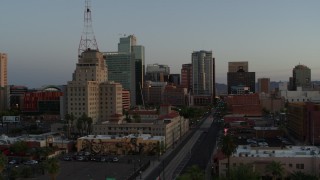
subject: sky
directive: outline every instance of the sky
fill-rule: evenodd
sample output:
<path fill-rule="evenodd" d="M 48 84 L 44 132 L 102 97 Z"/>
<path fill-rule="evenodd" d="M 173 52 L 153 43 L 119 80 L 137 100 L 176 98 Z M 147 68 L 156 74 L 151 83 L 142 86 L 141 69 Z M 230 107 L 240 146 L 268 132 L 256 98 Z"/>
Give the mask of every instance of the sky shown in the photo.
<path fill-rule="evenodd" d="M 270 0 L 266 1 L 258 0 L 160 0 L 92 0 L 91 7 L 93 22 L 93 28 L 100 51 L 116 51 L 119 38 L 133 33 L 137 39 L 137 44 L 145 46 L 145 64 L 152 64 L 156 63 L 169 65 L 172 73 L 180 73 L 182 64 L 191 63 L 191 55 L 193 51 L 205 50 L 212 51 L 216 61 L 216 83 L 226 83 L 227 77 L 228 62 L 237 61 L 249 61 L 249 72 L 256 72 L 256 79 L 262 77 L 269 77 L 271 81 L 287 81 L 292 74 L 292 69 L 299 64 L 303 64 L 311 68 L 311 80 L 320 80 L 320 0 L 303 1 L 299 0 Z M 8 80 L 10 85 L 23 85 L 35 88 L 47 85 L 58 85 L 65 84 L 72 79 L 72 74 L 76 68 L 78 48 L 83 28 L 84 0 L 2 0 L 0 7 L 0 52 L 8 54 Z"/>

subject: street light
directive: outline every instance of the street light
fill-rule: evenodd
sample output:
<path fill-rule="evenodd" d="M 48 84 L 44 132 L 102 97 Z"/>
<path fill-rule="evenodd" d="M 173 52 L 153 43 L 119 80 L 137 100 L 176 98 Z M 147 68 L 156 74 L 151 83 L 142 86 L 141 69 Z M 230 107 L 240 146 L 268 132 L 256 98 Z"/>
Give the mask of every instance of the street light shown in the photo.
<path fill-rule="evenodd" d="M 142 171 L 141 170 L 139 171 L 140 175 L 140 179 L 142 179 Z"/>

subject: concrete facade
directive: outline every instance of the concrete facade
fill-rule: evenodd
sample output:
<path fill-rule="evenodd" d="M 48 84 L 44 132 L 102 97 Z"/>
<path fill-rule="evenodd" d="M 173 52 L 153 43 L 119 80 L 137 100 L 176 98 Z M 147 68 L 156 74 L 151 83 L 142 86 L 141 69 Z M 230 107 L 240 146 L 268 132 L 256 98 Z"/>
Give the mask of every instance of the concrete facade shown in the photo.
<path fill-rule="evenodd" d="M 8 76 L 7 69 L 7 64 L 8 58 L 6 53 L 1 53 L 0 51 L 0 111 L 3 111 L 8 109 L 9 107 L 9 93 L 8 80 L 7 74 Z"/>
<path fill-rule="evenodd" d="M 73 74 L 73 80 L 68 82 L 67 89 L 68 93 L 67 102 L 68 113 L 74 115 L 76 119 L 80 117 L 85 113 L 89 117 L 91 117 L 94 123 L 101 121 L 107 121 L 116 114 L 122 115 L 122 85 L 118 83 L 112 82 L 107 82 L 107 71 L 102 53 L 92 50 L 84 51 L 79 58 L 75 72 Z"/>
<path fill-rule="evenodd" d="M 285 172 L 284 177 L 285 177 L 296 171 L 300 171 L 307 174 L 312 174 L 318 177 L 320 176 L 320 161 L 319 148 L 315 146 L 288 146 L 284 148 L 278 148 L 258 147 L 256 148 L 245 145 L 239 145 L 235 153 L 230 157 L 230 164 L 231 168 L 245 164 L 249 164 L 253 165 L 254 171 L 259 173 L 262 176 L 271 175 L 266 172 L 266 166 L 273 161 L 280 162 Z M 227 166 L 228 160 L 226 158 L 219 161 L 218 169 L 220 176 L 226 176 Z"/>

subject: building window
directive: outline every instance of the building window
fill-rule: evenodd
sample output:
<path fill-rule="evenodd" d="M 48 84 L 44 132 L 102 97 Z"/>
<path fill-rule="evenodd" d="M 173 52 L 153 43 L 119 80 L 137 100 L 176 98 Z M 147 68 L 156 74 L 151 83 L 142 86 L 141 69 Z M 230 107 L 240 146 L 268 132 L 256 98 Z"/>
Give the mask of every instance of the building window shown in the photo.
<path fill-rule="evenodd" d="M 292 164 L 290 162 L 289 167 L 292 167 Z"/>

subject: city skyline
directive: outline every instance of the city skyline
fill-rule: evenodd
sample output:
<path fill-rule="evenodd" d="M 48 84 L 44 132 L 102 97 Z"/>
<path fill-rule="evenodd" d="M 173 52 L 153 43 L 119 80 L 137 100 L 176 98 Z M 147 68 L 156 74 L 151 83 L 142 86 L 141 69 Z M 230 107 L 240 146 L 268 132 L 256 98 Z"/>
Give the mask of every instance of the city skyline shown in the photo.
<path fill-rule="evenodd" d="M 92 7 L 93 29 L 101 52 L 110 51 L 115 51 L 120 37 L 127 35 L 134 34 L 145 47 L 146 59 L 145 64 L 165 64 L 169 66 L 172 73 L 181 73 L 182 64 L 191 63 L 191 52 L 202 50 L 213 51 L 213 56 L 216 60 L 216 82 L 226 84 L 228 62 L 239 61 L 248 61 L 250 65 L 250 72 L 256 72 L 256 79 L 263 77 L 270 78 L 270 81 L 288 81 L 292 73 L 292 68 L 299 64 L 307 65 L 311 70 L 311 80 L 320 80 L 319 48 L 320 44 L 318 33 L 320 28 L 318 21 L 320 2 L 316 1 L 303 2 L 299 1 L 277 1 L 259 2 L 246 0 L 241 2 L 233 1 L 224 2 L 212 1 L 193 2 L 189 1 L 173 1 L 151 2 L 147 1 L 133 2 L 128 1 L 114 2 L 107 2 L 100 0 L 96 0 L 91 3 Z M 31 87 L 37 87 L 50 84 L 65 84 L 72 79 L 72 73 L 75 68 L 78 47 L 83 27 L 83 12 L 84 1 L 46 1 L 32 0 L 27 2 L 17 1 L 8 1 L 2 4 L 0 8 L 1 25 L 0 36 L 0 52 L 8 54 L 8 84 L 25 85 Z"/>

